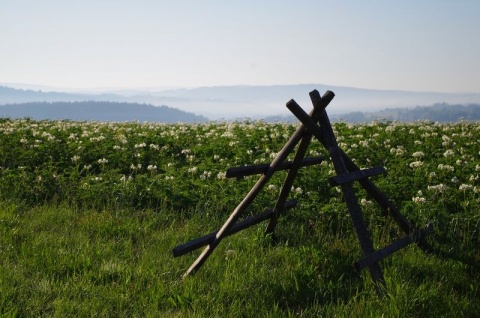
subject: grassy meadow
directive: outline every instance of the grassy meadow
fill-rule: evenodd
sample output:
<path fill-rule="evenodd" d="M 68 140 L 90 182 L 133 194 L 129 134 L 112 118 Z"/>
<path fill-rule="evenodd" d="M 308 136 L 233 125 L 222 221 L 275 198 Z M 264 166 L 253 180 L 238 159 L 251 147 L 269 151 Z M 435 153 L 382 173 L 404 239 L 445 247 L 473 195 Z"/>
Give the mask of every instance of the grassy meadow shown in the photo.
<path fill-rule="evenodd" d="M 223 240 L 198 273 L 183 280 L 181 276 L 202 250 L 174 259 L 171 251 L 175 246 L 217 230 L 255 183 L 258 175 L 237 180 L 225 178 L 226 168 L 270 162 L 297 128 L 296 124 L 253 122 L 190 124 L 115 123 L 0 119 L 0 317 L 401 317 L 477 317 L 480 310 L 480 123 L 463 122 L 450 124 L 424 122 L 406 123 L 391 122 L 356 125 L 337 123 L 333 124 L 339 146 L 362 168 L 384 166 L 389 174 L 372 177 L 372 181 L 383 191 L 407 219 L 419 227 L 435 225 L 427 241 L 437 250 L 435 254 L 426 254 L 413 244 L 381 261 L 388 292 L 384 298 L 378 298 L 368 270 L 355 271 L 352 264 L 363 256 L 340 190 L 329 185 L 328 178 L 336 174 L 321 143 L 313 141 L 306 156 L 326 158 L 320 165 L 301 168 L 290 195 L 300 203 L 280 218 L 276 230 L 276 244 L 264 233 L 266 222 L 252 227 Z M 385 246 L 404 235 L 392 219 L 384 217 L 379 207 L 359 186 L 355 187 L 376 248 Z M 278 171 L 246 212 L 247 217 L 274 206 L 286 173 Z"/>

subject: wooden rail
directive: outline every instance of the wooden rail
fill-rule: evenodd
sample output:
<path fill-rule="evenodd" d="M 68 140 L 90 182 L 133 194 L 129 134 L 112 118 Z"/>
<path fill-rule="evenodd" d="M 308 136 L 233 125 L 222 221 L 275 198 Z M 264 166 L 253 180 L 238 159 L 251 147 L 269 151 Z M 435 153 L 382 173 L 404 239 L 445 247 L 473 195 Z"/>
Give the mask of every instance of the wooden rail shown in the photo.
<path fill-rule="evenodd" d="M 178 246 L 173 249 L 172 252 L 174 257 L 178 257 L 184 255 L 201 247 L 208 245 L 215 237 L 218 231 L 216 231 L 201 237 L 193 240 Z M 225 233 L 225 237 L 232 235 L 242 230 L 252 226 L 270 218 L 275 214 L 274 207 L 261 213 L 255 215 L 242 221 L 235 224 Z M 287 210 L 292 208 L 297 205 L 297 200 L 290 200 L 286 202 L 284 209 Z"/>

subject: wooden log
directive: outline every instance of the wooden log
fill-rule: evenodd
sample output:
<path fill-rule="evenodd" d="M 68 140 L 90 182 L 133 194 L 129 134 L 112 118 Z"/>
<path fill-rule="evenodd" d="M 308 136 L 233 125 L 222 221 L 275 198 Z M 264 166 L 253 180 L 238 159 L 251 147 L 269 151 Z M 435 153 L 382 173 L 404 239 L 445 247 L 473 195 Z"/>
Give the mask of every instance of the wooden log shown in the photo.
<path fill-rule="evenodd" d="M 417 229 L 415 225 L 408 221 L 390 201 L 384 193 L 378 189 L 378 187 L 368 178 L 358 180 L 360 184 L 368 193 L 381 207 L 385 216 L 390 215 L 404 232 L 406 235 Z M 357 171 L 361 169 L 340 149 L 344 163 L 349 171 Z M 434 253 L 433 247 L 424 240 L 421 240 L 415 243 L 425 252 L 430 253 Z M 321 105 L 321 97 L 317 90 L 310 92 L 310 97 L 314 105 Z M 325 142 L 323 138 L 318 140 L 325 146 L 326 146 Z"/>
<path fill-rule="evenodd" d="M 373 182 L 367 178 L 365 179 L 360 179 L 359 182 L 372 198 L 377 201 L 383 210 L 385 215 L 391 215 L 400 227 L 406 234 L 410 233 L 414 229 L 416 229 L 407 219 L 403 217 L 383 193 L 378 188 Z M 344 163 L 349 171 L 358 171 L 361 169 L 340 149 Z M 315 90 L 310 93 L 310 97 L 314 105 L 320 104 L 321 99 L 320 94 Z M 318 140 L 325 146 L 326 146 L 325 140 L 322 138 Z"/>
<path fill-rule="evenodd" d="M 378 166 L 380 167 L 377 167 L 366 169 L 350 172 L 346 174 L 340 175 L 339 175 L 329 178 L 329 182 L 331 186 L 335 186 L 354 181 L 377 175 L 380 174 L 386 173 L 386 171 L 384 167 Z"/>
<path fill-rule="evenodd" d="M 339 175 L 347 174 L 348 171 L 343 161 L 342 153 L 337 143 L 329 120 L 325 110 L 314 104 L 314 106 L 320 108 L 320 114 L 319 119 L 320 127 L 306 114 L 300 106 L 293 101 L 287 106 L 290 110 L 312 133 L 319 141 L 323 141 L 330 154 L 336 173 Z M 354 189 L 350 183 L 345 183 L 341 185 L 349 213 L 353 223 L 364 255 L 369 255 L 375 252 L 372 240 L 362 214 L 361 209 L 357 201 Z M 369 270 L 372 278 L 376 286 L 378 296 L 383 295 L 383 290 L 386 285 L 380 265 L 377 262 L 369 266 Z"/>
<path fill-rule="evenodd" d="M 384 258 L 407 246 L 411 243 L 418 242 L 426 237 L 433 227 L 429 226 L 427 228 L 420 230 L 417 229 L 408 235 L 379 250 L 378 250 L 362 259 L 354 264 L 354 266 L 358 271 L 373 264 L 378 262 Z"/>
<path fill-rule="evenodd" d="M 204 263 L 222 239 L 226 231 L 232 227 L 245 210 L 253 201 L 263 187 L 273 175 L 302 138 L 305 129 L 305 125 L 300 125 L 292 136 L 272 162 L 269 168 L 260 178 L 243 200 L 239 204 L 232 213 L 222 227 L 217 233 L 215 237 L 192 264 L 184 274 L 183 278 L 196 272 Z M 334 92 L 327 91 L 327 92 L 318 104 L 328 105 L 334 96 Z M 315 109 L 313 109 L 310 116 L 314 114 Z"/>
<path fill-rule="evenodd" d="M 273 208 L 260 213 L 255 215 L 242 221 L 235 224 L 225 233 L 225 237 L 232 235 L 240 231 L 259 223 L 272 217 L 275 213 L 275 209 Z M 201 247 L 208 245 L 214 238 L 217 233 L 216 231 L 211 233 L 178 246 L 173 249 L 172 252 L 174 257 L 178 257 L 184 255 Z M 292 208 L 297 205 L 297 201 L 293 199 L 286 202 L 283 210 L 287 210 Z"/>
<path fill-rule="evenodd" d="M 231 168 L 227 169 L 226 176 L 228 178 L 239 178 L 251 175 L 259 174 L 263 174 L 269 169 L 270 165 L 268 164 L 258 164 L 256 165 L 251 165 Z M 319 164 L 323 161 L 323 157 L 317 157 L 313 158 L 304 158 L 300 164 L 300 167 L 310 166 Z M 292 165 L 293 165 L 293 161 L 288 161 L 283 163 L 278 167 L 277 171 L 291 169 Z"/>
<path fill-rule="evenodd" d="M 309 131 L 305 131 L 304 135 L 295 155 L 294 160 L 282 187 L 274 209 L 275 213 L 273 217 L 270 220 L 265 231 L 266 234 L 273 233 L 277 223 L 278 217 L 282 212 L 284 206 L 293 185 L 294 180 L 301 166 L 304 159 L 303 159 L 309 146 L 311 141 L 312 135 Z M 275 236 L 272 234 L 272 240 L 275 240 Z M 312 116 L 316 115 L 314 113 Z"/>

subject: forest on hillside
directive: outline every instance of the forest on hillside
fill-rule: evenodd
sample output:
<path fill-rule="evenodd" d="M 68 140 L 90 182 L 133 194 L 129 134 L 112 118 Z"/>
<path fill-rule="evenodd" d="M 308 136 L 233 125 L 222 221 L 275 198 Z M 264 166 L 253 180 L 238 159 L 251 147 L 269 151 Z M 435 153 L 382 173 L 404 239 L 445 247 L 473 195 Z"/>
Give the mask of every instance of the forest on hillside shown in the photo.
<path fill-rule="evenodd" d="M 158 122 L 170 123 L 181 122 L 190 123 L 203 122 L 208 121 L 206 117 L 183 111 L 167 106 L 154 106 L 149 104 L 94 101 L 86 101 L 82 102 L 35 102 L 16 104 L 9 104 L 0 106 L 0 117 L 15 118 L 29 118 L 37 120 L 62 120 L 66 119 L 70 120 L 89 121 L 116 121 L 120 122 L 125 121 Z"/>
<path fill-rule="evenodd" d="M 431 106 L 419 106 L 412 108 L 400 108 L 388 109 L 376 112 L 369 113 L 359 112 L 354 112 L 346 114 L 333 116 L 338 120 L 342 120 L 348 122 L 353 122 L 358 123 L 365 122 L 369 122 L 373 120 L 399 121 L 404 122 L 409 122 L 423 120 L 437 122 L 455 122 L 464 120 L 471 121 L 476 121 L 480 120 L 480 104 L 458 105 L 453 105 L 445 103 L 438 103 Z"/>

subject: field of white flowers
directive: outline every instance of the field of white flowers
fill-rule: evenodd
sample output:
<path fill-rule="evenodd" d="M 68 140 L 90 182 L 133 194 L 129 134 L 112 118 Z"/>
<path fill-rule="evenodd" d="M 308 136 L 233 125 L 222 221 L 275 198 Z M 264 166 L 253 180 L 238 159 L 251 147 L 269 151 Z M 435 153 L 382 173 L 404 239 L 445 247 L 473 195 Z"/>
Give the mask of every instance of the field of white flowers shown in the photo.
<path fill-rule="evenodd" d="M 180 208 L 188 208 L 209 192 L 212 196 L 220 189 L 229 188 L 224 194 L 240 186 L 225 181 L 225 172 L 228 167 L 270 162 L 295 130 L 295 124 L 269 124 L 261 122 L 214 123 L 198 125 L 82 122 L 14 120 L 2 119 L 0 123 L 0 162 L 1 194 L 3 198 L 22 200 L 30 204 L 46 203 L 55 200 L 63 200 L 100 207 L 107 204 L 157 208 L 171 205 Z M 433 206 L 443 204 L 452 209 L 452 213 L 471 210 L 478 206 L 480 187 L 480 123 L 443 124 L 420 122 L 416 123 L 376 123 L 357 125 L 338 123 L 334 125 L 339 146 L 362 167 L 384 166 L 390 174 L 384 181 L 399 204 L 410 203 Z M 298 185 L 297 193 L 304 196 L 329 197 L 329 193 L 314 193 L 318 182 L 335 173 L 327 159 L 319 169 L 309 168 L 308 178 Z M 313 142 L 308 156 L 323 156 L 325 152 L 319 143 Z M 216 191 L 208 191 L 204 186 L 213 187 Z M 275 183 L 268 188 L 275 189 Z"/>
<path fill-rule="evenodd" d="M 270 163 L 296 129 L 296 124 L 272 124 L 261 122 L 215 122 L 204 124 L 172 124 L 51 121 L 44 121 L 0 119 L 0 201 L 7 205 L 28 208 L 46 206 L 69 206 L 76 210 L 121 211 L 134 214 L 141 210 L 160 215 L 169 214 L 172 224 L 179 220 L 188 223 L 189 219 L 202 220 L 211 227 L 210 219 L 220 224 L 256 182 L 257 176 L 250 176 L 239 180 L 226 178 L 226 170 L 231 167 L 263 163 Z M 464 122 L 449 124 L 425 122 L 406 123 L 392 122 L 373 122 L 368 124 L 352 125 L 345 123 L 334 123 L 333 127 L 340 147 L 362 168 L 384 166 L 389 174 L 371 178 L 406 218 L 421 228 L 432 222 L 436 226 L 431 236 L 432 244 L 446 253 L 471 263 L 480 263 L 480 123 Z M 282 217 L 288 224 L 278 224 L 290 244 L 295 244 L 295 237 L 302 233 L 315 235 L 324 230 L 337 237 L 352 227 L 339 189 L 330 187 L 327 179 L 335 174 L 326 152 L 319 142 L 313 140 L 306 157 L 322 156 L 324 160 L 319 166 L 301 168 L 290 195 L 299 201 L 299 206 Z M 286 173 L 278 171 L 247 213 L 254 213 L 273 206 Z M 374 202 L 362 189 L 358 188 L 360 203 L 374 236 L 387 234 L 374 229 L 386 226 L 384 217 Z M 0 224 L 14 242 L 16 229 L 3 216 Z M 166 248 L 172 248 L 186 238 L 184 233 L 179 233 L 180 238 Z M 179 306 L 179 300 L 169 301 Z M 179 274 L 185 268 L 177 268 Z"/>
<path fill-rule="evenodd" d="M 0 198 L 30 205 L 64 202 L 80 207 L 102 209 L 106 208 L 171 209 L 181 212 L 221 210 L 227 215 L 258 177 L 252 176 L 240 181 L 225 179 L 225 170 L 230 167 L 270 162 L 295 130 L 296 125 L 248 122 L 195 124 L 156 124 L 18 120 L 2 119 L 0 125 Z M 374 179 L 381 190 L 415 223 L 439 222 L 441 226 L 452 226 L 452 231 L 469 227 L 468 239 L 478 240 L 480 193 L 480 124 L 467 122 L 446 124 L 424 122 L 408 123 L 375 123 L 356 125 L 337 123 L 333 125 L 339 146 L 361 167 L 385 166 L 389 175 Z M 305 167 L 296 181 L 292 194 L 309 210 L 316 209 L 321 213 L 341 210 L 342 199 L 339 189 L 328 187 L 327 178 L 335 173 L 320 143 L 313 142 L 308 153 L 309 157 L 323 156 L 327 158 L 319 167 Z M 279 172 L 256 202 L 258 207 L 270 207 L 277 194 L 283 175 Z M 367 196 L 363 196 L 360 203 L 368 209 L 373 205 Z"/>

